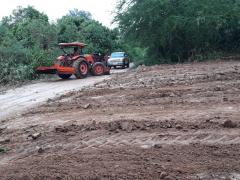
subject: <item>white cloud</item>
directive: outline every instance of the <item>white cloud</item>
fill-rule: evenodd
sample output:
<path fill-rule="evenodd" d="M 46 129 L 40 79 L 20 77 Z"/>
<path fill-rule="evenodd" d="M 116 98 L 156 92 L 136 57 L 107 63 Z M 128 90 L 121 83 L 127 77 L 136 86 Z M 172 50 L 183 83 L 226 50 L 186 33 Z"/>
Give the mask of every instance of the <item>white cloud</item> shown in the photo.
<path fill-rule="evenodd" d="M 106 26 L 110 27 L 111 25 L 111 21 L 113 20 L 113 16 L 114 16 L 112 12 L 114 11 L 116 3 L 116 0 L 62 0 L 8 0 L 1 4 L 0 9 L 0 19 L 4 16 L 9 16 L 14 8 L 15 10 L 17 6 L 27 7 L 29 5 L 33 6 L 38 10 L 47 14 L 50 20 L 53 21 L 62 17 L 62 16 L 67 14 L 69 10 L 73 10 L 75 8 L 82 10 L 88 11 L 92 14 L 93 18 L 99 21 Z"/>

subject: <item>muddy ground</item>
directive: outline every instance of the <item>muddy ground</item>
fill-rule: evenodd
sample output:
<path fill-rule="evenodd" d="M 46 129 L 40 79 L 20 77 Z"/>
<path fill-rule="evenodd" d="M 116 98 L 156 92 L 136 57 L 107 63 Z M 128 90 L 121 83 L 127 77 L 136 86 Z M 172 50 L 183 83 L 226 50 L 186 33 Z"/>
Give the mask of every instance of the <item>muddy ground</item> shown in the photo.
<path fill-rule="evenodd" d="M 120 74 L 116 74 L 109 80 L 105 80 L 92 86 L 79 91 L 73 91 L 54 99 L 49 99 L 47 103 L 31 110 L 17 117 L 3 120 L 0 125 L 0 179 L 97 179 L 228 179 L 240 179 L 240 66 L 240 61 L 216 61 L 212 62 L 176 65 L 167 65 L 148 67 L 142 67 Z"/>

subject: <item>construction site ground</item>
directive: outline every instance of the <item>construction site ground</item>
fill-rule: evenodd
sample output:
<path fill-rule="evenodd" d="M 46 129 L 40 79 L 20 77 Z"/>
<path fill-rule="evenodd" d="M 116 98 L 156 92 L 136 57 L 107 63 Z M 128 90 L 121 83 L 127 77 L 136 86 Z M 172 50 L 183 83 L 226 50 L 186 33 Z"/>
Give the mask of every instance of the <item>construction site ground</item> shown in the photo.
<path fill-rule="evenodd" d="M 46 102 L 33 107 L 27 106 L 28 109 L 15 116 L 0 119 L 0 179 L 37 179 L 41 180 L 48 179 L 90 179 L 94 180 L 107 179 L 166 179 L 170 180 L 177 179 L 240 179 L 240 61 L 223 60 L 198 63 L 192 63 L 172 65 L 163 65 L 148 67 L 143 66 L 120 73 L 114 74 L 107 78 L 78 90 L 68 91 L 53 98 L 48 98 Z"/>

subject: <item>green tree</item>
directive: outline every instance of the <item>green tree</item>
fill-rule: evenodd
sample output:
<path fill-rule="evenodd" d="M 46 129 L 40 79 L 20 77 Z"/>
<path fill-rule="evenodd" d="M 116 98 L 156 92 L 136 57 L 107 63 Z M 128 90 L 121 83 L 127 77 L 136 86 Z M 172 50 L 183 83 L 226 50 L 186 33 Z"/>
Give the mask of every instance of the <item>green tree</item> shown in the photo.
<path fill-rule="evenodd" d="M 117 43 L 118 35 L 116 31 L 115 30 L 111 30 L 100 23 L 88 17 L 90 16 L 91 17 L 88 12 L 83 11 L 79 11 L 75 9 L 73 15 L 67 15 L 58 20 L 57 24 L 58 30 L 58 42 L 70 42 L 79 41 L 88 44 L 88 49 L 89 53 L 96 52 L 104 53 L 109 52 L 117 48 Z M 85 15 L 82 15 L 82 12 L 84 12 Z"/>
<path fill-rule="evenodd" d="M 76 9 L 70 10 L 68 15 L 70 16 L 74 16 L 72 17 L 77 16 L 88 19 L 92 19 L 92 14 L 90 12 L 82 10 L 79 10 L 75 8 Z"/>
<path fill-rule="evenodd" d="M 214 52 L 230 52 L 239 50 L 240 16 L 240 0 L 151 0 L 147 1 L 135 0 L 118 0 L 117 15 L 115 19 L 119 24 L 120 29 L 124 39 L 134 42 L 144 49 L 147 48 L 147 56 L 151 59 L 145 62 L 149 64 L 168 62 L 182 62 L 192 58 L 196 58 L 198 55 L 205 56 Z"/>
<path fill-rule="evenodd" d="M 10 16 L 2 18 L 0 25 L 0 84 L 12 83 L 34 79 L 39 77 L 34 71 L 35 68 L 39 66 L 45 66 L 52 65 L 53 61 L 60 53 L 57 44 L 61 42 L 69 42 L 80 41 L 88 44 L 89 54 L 95 51 L 104 53 L 112 50 L 117 47 L 117 34 L 115 30 L 111 30 L 94 20 L 89 12 L 76 10 L 70 11 L 70 14 L 63 17 L 55 23 L 49 23 L 47 15 L 38 11 L 38 10 L 30 6 L 25 8 L 19 6 Z"/>
<path fill-rule="evenodd" d="M 0 32 L 1 36 L 0 41 L 0 67 L 2 70 L 0 74 L 0 83 L 5 83 L 18 81 L 22 81 L 35 78 L 38 76 L 34 73 L 34 69 L 41 64 L 50 65 L 52 60 L 52 55 L 55 51 L 54 47 L 57 42 L 57 31 L 55 25 L 51 25 L 48 21 L 48 17 L 44 14 L 30 6 L 26 8 L 19 7 L 8 17 L 4 17 L 1 22 L 0 27 Z"/>

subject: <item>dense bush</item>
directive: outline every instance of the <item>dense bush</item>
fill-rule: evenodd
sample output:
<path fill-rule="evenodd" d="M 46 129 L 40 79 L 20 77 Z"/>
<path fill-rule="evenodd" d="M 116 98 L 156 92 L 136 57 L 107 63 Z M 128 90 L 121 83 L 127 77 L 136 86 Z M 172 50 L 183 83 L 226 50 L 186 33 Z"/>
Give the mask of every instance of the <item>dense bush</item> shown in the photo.
<path fill-rule="evenodd" d="M 196 60 L 202 60 L 206 58 L 215 57 L 220 54 L 229 53 L 238 53 L 240 40 L 240 0 L 150 0 L 146 1 L 138 0 L 118 0 L 117 13 L 115 20 L 119 23 L 119 28 L 111 30 L 94 20 L 89 12 L 81 11 L 74 9 L 55 23 L 49 23 L 48 16 L 38 11 L 32 7 L 23 8 L 19 7 L 9 16 L 2 19 L 0 23 L 0 84 L 34 79 L 39 77 L 34 72 L 35 68 L 41 65 L 51 65 L 52 61 L 60 52 L 57 47 L 58 42 L 64 42 L 81 41 L 88 44 L 85 53 L 98 52 L 105 53 L 109 53 L 113 51 L 127 51 L 136 64 L 143 64 L 172 63 Z"/>
<path fill-rule="evenodd" d="M 58 41 L 61 42 L 70 42 L 78 40 L 80 40 L 88 44 L 87 48 L 89 52 L 98 51 L 96 52 L 104 53 L 108 53 L 106 52 L 111 51 L 116 48 L 117 48 L 117 33 L 113 30 L 108 29 L 108 28 L 103 26 L 98 22 L 89 18 L 89 17 L 85 15 L 83 16 L 68 16 L 70 15 L 62 17 L 62 19 L 58 20 L 57 26 L 58 32 Z"/>
<path fill-rule="evenodd" d="M 183 62 L 187 60 L 200 59 L 210 56 L 208 55 L 229 52 L 239 52 L 240 32 L 240 0 L 150 0 L 146 1 L 138 0 L 118 0 L 118 10 L 116 18 L 124 40 L 134 43 L 136 47 L 147 49 L 145 63 L 150 64 L 160 63 Z"/>
<path fill-rule="evenodd" d="M 117 33 L 114 31 L 109 29 L 98 22 L 92 19 L 90 12 L 80 11 L 76 9 L 69 12 L 69 14 L 63 17 L 53 24 L 49 23 L 47 15 L 41 13 L 32 7 L 23 8 L 19 7 L 13 11 L 12 15 L 3 18 L 0 24 L 0 84 L 12 83 L 22 81 L 35 79 L 39 77 L 34 71 L 35 68 L 41 65 L 51 65 L 54 59 L 61 53 L 56 45 L 61 42 L 71 42 L 80 41 L 89 44 L 88 49 L 84 52 L 89 53 L 95 51 L 103 53 L 109 52 L 117 47 Z"/>

